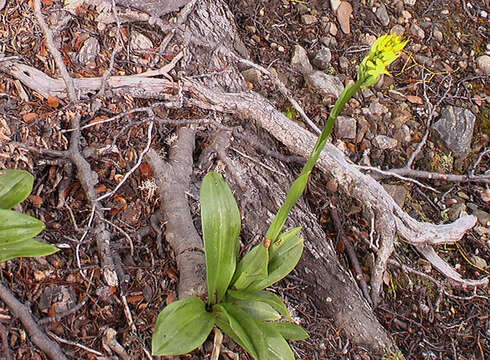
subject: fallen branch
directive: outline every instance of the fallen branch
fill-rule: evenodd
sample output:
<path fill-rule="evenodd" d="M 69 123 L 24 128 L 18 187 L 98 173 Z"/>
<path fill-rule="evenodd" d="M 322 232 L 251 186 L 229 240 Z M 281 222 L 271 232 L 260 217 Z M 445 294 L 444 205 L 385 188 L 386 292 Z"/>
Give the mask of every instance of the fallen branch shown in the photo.
<path fill-rule="evenodd" d="M 28 308 L 18 300 L 16 298 L 7 287 L 0 283 L 0 298 L 9 308 L 14 315 L 19 318 L 34 344 L 47 354 L 52 360 L 68 360 L 61 349 L 58 344 L 50 340 L 44 332 L 39 326 L 36 321 L 32 316 Z"/>

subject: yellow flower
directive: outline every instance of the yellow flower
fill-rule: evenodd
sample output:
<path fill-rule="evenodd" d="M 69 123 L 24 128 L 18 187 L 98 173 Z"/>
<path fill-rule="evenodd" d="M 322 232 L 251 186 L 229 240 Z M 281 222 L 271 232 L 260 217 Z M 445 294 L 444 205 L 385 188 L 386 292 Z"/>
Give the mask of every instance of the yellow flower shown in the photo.
<path fill-rule="evenodd" d="M 376 40 L 371 47 L 369 55 L 364 58 L 359 67 L 358 74 L 358 81 L 361 81 L 363 87 L 369 86 L 375 84 L 381 74 L 389 74 L 387 67 L 400 56 L 402 50 L 408 42 L 408 40 L 403 41 L 401 37 L 395 34 L 385 34 Z"/>

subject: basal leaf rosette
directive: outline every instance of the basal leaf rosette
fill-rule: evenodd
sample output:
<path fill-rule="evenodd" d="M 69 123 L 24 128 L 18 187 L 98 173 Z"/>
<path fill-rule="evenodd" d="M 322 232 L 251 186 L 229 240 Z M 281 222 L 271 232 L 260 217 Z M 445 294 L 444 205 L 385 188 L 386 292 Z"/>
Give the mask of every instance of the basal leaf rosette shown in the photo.
<path fill-rule="evenodd" d="M 403 49 L 409 41 L 407 40 L 403 40 L 398 34 L 385 34 L 376 40 L 371 47 L 369 55 L 364 58 L 359 67 L 358 74 L 358 81 L 362 81 L 362 88 L 376 84 L 381 74 L 389 74 L 387 67 L 399 57 Z"/>

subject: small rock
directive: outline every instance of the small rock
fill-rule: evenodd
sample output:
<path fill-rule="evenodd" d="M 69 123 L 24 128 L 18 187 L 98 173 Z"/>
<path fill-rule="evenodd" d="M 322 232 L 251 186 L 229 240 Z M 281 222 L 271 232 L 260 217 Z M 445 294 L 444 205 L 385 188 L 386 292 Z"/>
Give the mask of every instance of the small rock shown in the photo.
<path fill-rule="evenodd" d="M 396 34 L 400 36 L 404 35 L 405 31 L 405 29 L 402 25 L 396 24 L 398 25 L 393 26 L 390 31 L 391 34 Z"/>
<path fill-rule="evenodd" d="M 446 211 L 446 213 L 450 221 L 454 221 L 458 219 L 461 215 L 464 211 L 465 213 L 467 208 L 465 204 L 461 202 L 459 202 L 449 207 Z"/>
<path fill-rule="evenodd" d="M 146 56 L 151 49 L 153 48 L 153 44 L 151 40 L 146 36 L 138 32 L 133 31 L 130 36 L 129 44 L 132 51 L 130 55 L 130 59 L 134 62 L 144 66 L 148 66 L 151 60 Z"/>
<path fill-rule="evenodd" d="M 329 32 L 332 36 L 336 36 L 338 32 L 338 29 L 335 23 L 330 23 L 329 26 Z"/>
<path fill-rule="evenodd" d="M 432 127 L 435 131 L 437 135 L 444 143 L 448 149 L 454 153 L 456 157 L 463 158 L 469 153 L 474 127 L 476 117 L 471 111 L 458 107 L 448 106 L 442 109 L 440 118 Z"/>
<path fill-rule="evenodd" d="M 320 89 L 326 96 L 332 96 L 336 98 L 340 96 L 344 88 L 343 84 L 336 76 L 328 75 L 321 71 L 314 71 L 307 76 L 307 81 L 312 87 Z"/>
<path fill-rule="evenodd" d="M 333 11 L 335 12 L 338 8 L 340 5 L 341 1 L 339 0 L 330 0 L 330 4 Z"/>
<path fill-rule="evenodd" d="M 356 121 L 354 118 L 343 116 L 338 116 L 338 117 L 335 124 L 335 134 L 338 138 L 351 139 L 355 139 L 356 135 Z"/>
<path fill-rule="evenodd" d="M 78 55 L 78 59 L 79 63 L 85 66 L 92 62 L 95 66 L 95 61 L 100 51 L 100 47 L 99 43 L 97 39 L 93 37 L 89 37 L 83 44 L 80 50 Z"/>
<path fill-rule="evenodd" d="M 414 53 L 416 53 L 420 51 L 422 47 L 422 45 L 421 44 L 413 43 L 413 42 L 409 45 L 409 49 Z"/>
<path fill-rule="evenodd" d="M 371 34 L 366 34 L 364 39 L 363 42 L 368 45 L 371 46 L 377 39 L 377 37 L 375 35 Z"/>
<path fill-rule="evenodd" d="M 138 32 L 132 32 L 130 38 L 130 46 L 132 50 L 140 51 L 143 50 L 148 50 L 152 48 L 153 48 L 153 44 L 151 40 L 146 36 Z"/>
<path fill-rule="evenodd" d="M 403 208 L 408 192 L 406 188 L 402 185 L 388 184 L 383 184 L 383 187 L 386 191 L 401 208 Z"/>
<path fill-rule="evenodd" d="M 311 25 L 317 22 L 318 20 L 316 16 L 308 14 L 306 14 L 301 16 L 301 22 L 306 25 Z"/>
<path fill-rule="evenodd" d="M 490 225 L 490 214 L 485 211 L 482 210 L 475 205 L 470 203 L 468 206 L 472 211 L 472 215 L 476 216 L 478 220 L 479 223 L 484 226 L 489 227 Z"/>
<path fill-rule="evenodd" d="M 246 28 L 246 30 L 253 34 L 255 34 L 257 30 L 255 26 L 249 25 L 247 25 Z"/>
<path fill-rule="evenodd" d="M 392 149 L 396 147 L 398 145 L 398 141 L 396 139 L 383 135 L 377 135 L 374 139 L 373 144 L 382 150 Z"/>
<path fill-rule="evenodd" d="M 411 140 L 410 129 L 407 125 L 403 124 L 399 129 L 397 129 L 394 135 L 394 138 L 398 141 L 403 144 L 406 144 L 410 142 Z"/>
<path fill-rule="evenodd" d="M 434 62 L 432 57 L 416 54 L 415 57 L 416 61 L 421 64 L 425 66 L 430 67 L 432 66 Z"/>
<path fill-rule="evenodd" d="M 357 143 L 362 143 L 364 139 L 364 137 L 368 131 L 369 129 L 369 122 L 363 117 L 359 117 L 358 122 L 359 123 L 356 140 Z"/>
<path fill-rule="evenodd" d="M 412 18 L 412 14 L 406 10 L 404 10 L 401 12 L 402 20 L 404 23 L 408 23 Z"/>
<path fill-rule="evenodd" d="M 434 37 L 437 41 L 442 42 L 444 38 L 443 35 L 443 33 L 439 30 L 435 29 L 433 33 Z"/>
<path fill-rule="evenodd" d="M 488 266 L 486 260 L 476 255 L 472 255 L 471 258 L 472 263 L 478 267 L 481 268 L 485 269 Z"/>
<path fill-rule="evenodd" d="M 327 182 L 326 188 L 327 186 L 327 190 L 329 190 L 331 192 L 336 192 L 338 189 L 338 183 L 336 179 L 332 178 Z"/>
<path fill-rule="evenodd" d="M 263 76 L 261 72 L 258 70 L 254 68 L 252 68 L 242 71 L 242 75 L 246 81 L 253 83 L 259 83 L 262 79 Z"/>
<path fill-rule="evenodd" d="M 308 14 L 307 13 L 311 10 L 304 4 L 300 3 L 296 3 L 296 7 L 300 15 Z"/>
<path fill-rule="evenodd" d="M 315 56 L 312 60 L 313 65 L 314 65 L 321 70 L 326 70 L 331 60 L 331 52 L 329 48 L 322 46 Z"/>
<path fill-rule="evenodd" d="M 336 12 L 337 14 L 337 18 L 339 22 L 341 29 L 345 34 L 349 34 L 350 32 L 350 17 L 353 11 L 352 5 L 349 2 L 345 1 L 341 1 L 341 2 Z"/>
<path fill-rule="evenodd" d="M 483 71 L 486 75 L 490 74 L 490 56 L 486 55 L 481 55 L 483 56 L 479 56 L 476 60 L 478 68 Z"/>
<path fill-rule="evenodd" d="M 293 54 L 291 60 L 291 65 L 295 68 L 300 71 L 304 74 L 308 74 L 312 72 L 313 68 L 309 61 L 307 54 L 305 49 L 299 45 L 295 45 L 293 52 Z"/>
<path fill-rule="evenodd" d="M 423 29 L 414 22 L 411 26 L 409 30 L 409 33 L 414 36 L 420 39 L 424 39 L 425 37 L 425 33 Z"/>
<path fill-rule="evenodd" d="M 490 202 L 490 189 L 484 189 L 486 190 L 482 190 L 480 194 L 481 198 L 485 203 L 489 204 Z"/>
<path fill-rule="evenodd" d="M 371 102 L 369 106 L 369 112 L 373 115 L 382 115 L 388 112 L 388 108 L 378 102 Z"/>
<path fill-rule="evenodd" d="M 363 89 L 361 93 L 363 97 L 365 100 L 370 98 L 374 96 L 374 94 L 372 90 L 368 87 L 368 88 Z"/>
<path fill-rule="evenodd" d="M 350 63 L 347 57 L 341 56 L 339 59 L 339 65 L 342 70 L 347 70 L 349 67 Z"/>
<path fill-rule="evenodd" d="M 0 11 L 3 10 L 6 4 L 6 0 L 0 0 Z"/>
<path fill-rule="evenodd" d="M 387 10 L 384 4 L 382 2 L 380 6 L 380 7 L 376 9 L 376 15 L 377 17 L 384 26 L 388 26 L 390 22 L 390 18 L 388 14 Z"/>
<path fill-rule="evenodd" d="M 414 6 L 416 2 L 416 0 L 404 0 L 404 3 L 405 5 Z"/>
<path fill-rule="evenodd" d="M 54 34 L 58 34 L 68 28 L 69 24 L 73 19 L 73 15 L 66 11 L 52 11 L 49 16 L 48 19 L 50 29 Z M 59 38 L 57 37 L 56 36 L 55 41 L 56 43 L 56 38 Z"/>

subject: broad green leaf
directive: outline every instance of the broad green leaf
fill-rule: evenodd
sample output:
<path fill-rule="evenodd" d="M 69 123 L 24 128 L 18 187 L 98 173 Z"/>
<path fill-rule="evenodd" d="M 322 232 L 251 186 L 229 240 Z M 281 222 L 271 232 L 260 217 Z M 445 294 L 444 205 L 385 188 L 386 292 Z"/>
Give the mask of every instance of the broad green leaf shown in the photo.
<path fill-rule="evenodd" d="M 235 274 L 232 281 L 232 288 L 239 290 L 246 289 L 251 283 L 259 281 L 267 277 L 267 269 L 269 261 L 269 252 L 267 248 L 265 248 L 263 243 L 260 243 L 247 253 L 238 264 Z"/>
<path fill-rule="evenodd" d="M 282 234 L 276 242 L 269 247 L 269 257 L 268 274 L 267 278 L 254 283 L 247 288 L 251 291 L 260 290 L 272 285 L 286 276 L 292 271 L 297 264 L 302 254 L 304 246 L 304 240 L 297 235 L 300 229 L 301 228 L 294 228 Z"/>
<path fill-rule="evenodd" d="M 163 309 L 158 316 L 155 327 L 152 339 L 152 355 L 179 355 L 187 353 L 193 350 L 202 344 L 206 339 L 214 326 L 215 320 L 215 314 L 206 311 L 205 303 L 199 298 L 195 296 L 192 296 L 172 303 Z"/>
<path fill-rule="evenodd" d="M 293 323 L 289 322 L 271 322 L 267 325 L 273 328 L 281 334 L 285 339 L 292 340 L 303 340 L 309 337 L 309 334 L 301 327 Z"/>
<path fill-rule="evenodd" d="M 45 227 L 43 222 L 33 217 L 12 210 L 0 209 L 0 244 L 5 245 L 3 244 L 16 242 L 33 237 L 40 233 Z"/>
<path fill-rule="evenodd" d="M 221 175 L 215 172 L 210 172 L 204 177 L 201 189 L 201 215 L 207 273 L 208 297 L 208 303 L 213 304 L 220 302 L 223 298 L 235 271 L 237 254 L 239 249 L 239 235 L 241 228 L 241 219 L 238 207 L 230 188 Z"/>
<path fill-rule="evenodd" d="M 291 320 L 290 314 L 286 306 L 281 298 L 277 295 L 269 291 L 265 291 L 263 290 L 251 292 L 252 291 L 247 291 L 235 290 L 229 289 L 227 293 L 227 298 L 230 302 L 234 302 L 234 299 L 239 300 L 256 301 L 260 301 L 268 304 L 289 320 Z"/>
<path fill-rule="evenodd" d="M 9 169 L 7 170 L 0 170 L 0 209 L 10 209 L 26 199 L 32 191 L 34 179 L 33 175 L 26 171 L 22 170 L 15 170 Z"/>
<path fill-rule="evenodd" d="M 266 234 L 266 239 L 270 240 L 273 244 L 277 240 L 283 228 L 289 214 L 292 208 L 296 203 L 301 196 L 303 192 L 307 185 L 311 170 L 301 174 L 292 184 L 288 193 L 285 201 L 277 213 Z"/>
<path fill-rule="evenodd" d="M 32 239 L 26 239 L 11 243 L 0 243 L 0 263 L 14 258 L 23 257 L 33 257 L 50 255 L 58 251 L 58 248 L 50 244 L 42 242 Z"/>
<path fill-rule="evenodd" d="M 273 360 L 295 360 L 294 354 L 292 350 L 287 342 L 281 334 L 273 327 L 269 326 L 270 323 L 260 321 L 256 321 L 257 325 L 263 332 L 265 336 L 266 349 L 267 349 L 265 356 L 260 359 Z"/>
<path fill-rule="evenodd" d="M 247 349 L 246 345 L 244 344 L 238 336 L 232 329 L 229 323 L 228 317 L 222 312 L 217 312 L 216 321 L 216 326 L 217 326 L 229 337 L 238 344 L 244 349 Z M 252 350 L 248 351 L 252 356 Z"/>
<path fill-rule="evenodd" d="M 235 334 L 229 337 L 239 339 L 237 342 L 257 360 L 266 360 L 265 356 L 267 351 L 265 342 L 264 341 L 264 334 L 257 324 L 255 320 L 251 317 L 243 310 L 234 304 L 228 303 L 221 303 L 214 306 L 213 308 L 217 314 L 217 318 L 221 320 L 217 322 L 219 327 L 222 320 L 226 321 L 228 325 L 221 328 L 227 335 L 230 330 Z"/>
<path fill-rule="evenodd" d="M 234 300 L 232 303 L 238 306 L 253 318 L 264 321 L 276 321 L 280 319 L 281 315 L 270 305 L 266 303 L 261 301 L 251 300 Z"/>

